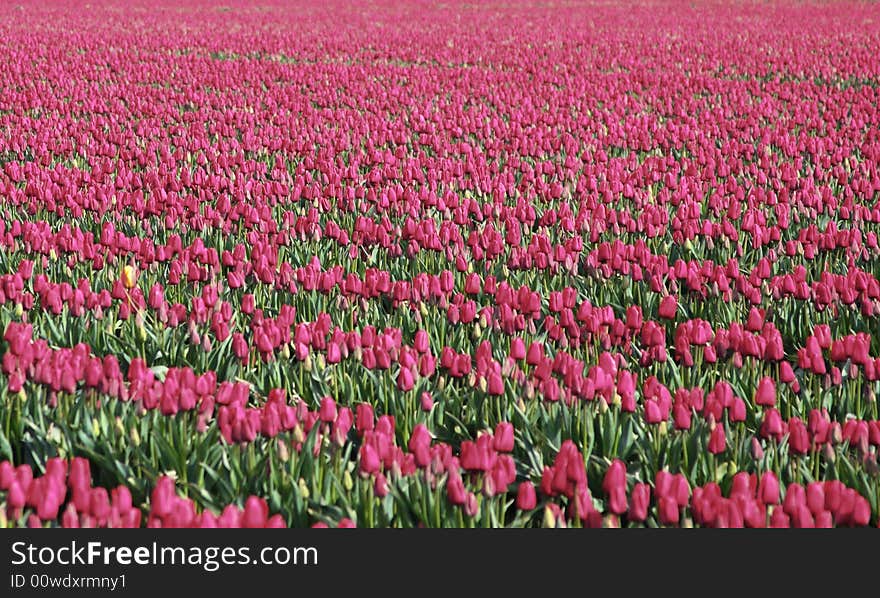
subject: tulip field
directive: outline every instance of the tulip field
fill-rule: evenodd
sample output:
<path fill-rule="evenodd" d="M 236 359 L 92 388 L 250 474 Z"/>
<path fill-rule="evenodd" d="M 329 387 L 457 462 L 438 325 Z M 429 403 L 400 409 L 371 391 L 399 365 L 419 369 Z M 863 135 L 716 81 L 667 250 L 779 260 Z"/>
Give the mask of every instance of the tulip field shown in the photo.
<path fill-rule="evenodd" d="M 443 2 L 205 2 L 200 0 L 31 2 L 7 3 L 0 18 L 0 527 L 878 527 L 880 521 L 880 9 L 866 2 Z"/>

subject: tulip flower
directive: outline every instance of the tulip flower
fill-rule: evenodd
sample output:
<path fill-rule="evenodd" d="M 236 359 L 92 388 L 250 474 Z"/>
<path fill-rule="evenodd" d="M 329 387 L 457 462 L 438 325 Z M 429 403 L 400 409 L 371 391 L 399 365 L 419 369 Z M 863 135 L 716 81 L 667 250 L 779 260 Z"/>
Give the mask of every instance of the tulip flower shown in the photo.
<path fill-rule="evenodd" d="M 775 474 L 771 471 L 767 471 L 761 475 L 758 493 L 761 502 L 768 505 L 775 505 L 779 503 L 780 498 L 779 483 Z"/>
<path fill-rule="evenodd" d="M 609 508 L 611 512 L 619 515 L 627 512 L 628 508 L 626 494 L 626 468 L 622 461 L 615 459 L 607 471 L 603 481 L 602 487 L 609 499 Z"/>
<path fill-rule="evenodd" d="M 754 401 L 756 405 L 770 407 L 774 407 L 776 403 L 776 395 L 775 386 L 772 379 L 768 377 L 763 377 L 760 381 L 754 397 Z"/>
<path fill-rule="evenodd" d="M 514 450 L 514 429 L 512 424 L 508 422 L 499 422 L 496 426 L 493 437 L 493 446 L 496 451 L 501 452 L 510 452 Z"/>
<path fill-rule="evenodd" d="M 708 451 L 713 454 L 723 453 L 726 448 L 726 437 L 723 425 L 716 425 L 711 431 L 709 440 L 707 446 Z"/>
<path fill-rule="evenodd" d="M 127 289 L 132 289 L 136 286 L 138 275 L 137 269 L 133 266 L 129 265 L 125 265 L 122 269 L 120 279 L 123 285 Z"/>
<path fill-rule="evenodd" d="M 632 521 L 643 522 L 647 517 L 648 509 L 650 498 L 650 486 L 645 483 L 636 483 L 633 488 L 631 495 L 629 512 L 627 514 L 627 518 Z"/>
<path fill-rule="evenodd" d="M 674 320 L 676 316 L 677 306 L 678 308 L 677 302 L 674 296 L 668 295 L 661 300 L 659 308 L 659 316 L 662 318 Z"/>
<path fill-rule="evenodd" d="M 534 509 L 537 504 L 536 494 L 534 486 L 530 481 L 526 481 L 519 484 L 517 494 L 516 505 L 518 509 L 526 511 Z"/>

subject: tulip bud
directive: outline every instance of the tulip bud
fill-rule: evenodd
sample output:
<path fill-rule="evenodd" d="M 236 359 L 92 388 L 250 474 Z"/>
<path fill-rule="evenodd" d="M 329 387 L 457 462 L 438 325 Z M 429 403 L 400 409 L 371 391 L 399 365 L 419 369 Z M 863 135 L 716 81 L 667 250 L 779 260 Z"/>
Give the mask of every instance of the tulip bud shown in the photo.
<path fill-rule="evenodd" d="M 757 461 L 761 460 L 764 456 L 764 452 L 760 442 L 757 437 L 752 437 L 751 444 L 751 455 L 753 459 Z"/>
<path fill-rule="evenodd" d="M 305 438 L 305 434 L 303 429 L 301 425 L 297 424 L 293 430 L 293 437 L 296 443 L 300 443 L 304 442 Z"/>
<path fill-rule="evenodd" d="M 306 482 L 303 478 L 300 478 L 298 482 L 298 489 L 301 496 L 304 500 L 309 500 L 310 492 Z"/>
<path fill-rule="evenodd" d="M 548 504 L 544 510 L 542 526 L 545 528 L 556 528 L 556 516 Z"/>
<path fill-rule="evenodd" d="M 465 502 L 464 507 L 465 514 L 470 517 L 478 517 L 480 510 L 480 506 L 476 495 L 472 492 L 468 492 Z"/>
<path fill-rule="evenodd" d="M 346 469 L 343 475 L 343 488 L 348 492 L 352 491 L 353 485 L 353 481 L 350 472 Z"/>
<path fill-rule="evenodd" d="M 491 498 L 497 493 L 494 479 L 490 475 L 486 475 L 483 479 L 483 486 L 482 491 L 485 496 Z"/>
<path fill-rule="evenodd" d="M 824 460 L 828 462 L 829 464 L 833 464 L 836 460 L 836 452 L 833 447 L 830 443 L 826 443 L 823 447 L 823 456 Z"/>
<path fill-rule="evenodd" d="M 289 461 L 290 455 L 288 445 L 286 441 L 279 438 L 277 446 L 278 457 L 281 462 L 285 463 Z"/>
<path fill-rule="evenodd" d="M 842 428 L 839 422 L 832 422 L 830 429 L 830 438 L 832 443 L 836 445 L 841 443 L 843 440 Z"/>

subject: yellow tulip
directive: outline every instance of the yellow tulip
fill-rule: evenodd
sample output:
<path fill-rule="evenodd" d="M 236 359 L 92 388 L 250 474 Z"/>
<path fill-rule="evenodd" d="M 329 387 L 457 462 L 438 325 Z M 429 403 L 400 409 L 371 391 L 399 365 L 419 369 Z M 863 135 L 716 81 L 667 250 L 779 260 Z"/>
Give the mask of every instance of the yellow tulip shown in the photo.
<path fill-rule="evenodd" d="M 136 287 L 137 276 L 137 272 L 136 268 L 130 265 L 127 265 L 123 267 L 121 275 L 121 280 L 125 288 L 130 289 Z"/>

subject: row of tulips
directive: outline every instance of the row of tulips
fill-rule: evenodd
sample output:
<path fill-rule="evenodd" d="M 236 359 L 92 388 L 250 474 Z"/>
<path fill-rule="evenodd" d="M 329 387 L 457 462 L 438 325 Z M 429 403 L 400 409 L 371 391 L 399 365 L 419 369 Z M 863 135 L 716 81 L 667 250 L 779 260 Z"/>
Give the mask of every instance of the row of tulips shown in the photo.
<path fill-rule="evenodd" d="M 5 507 L 2 513 L 6 521 L 24 521 L 28 527 L 60 526 L 67 528 L 137 528 L 144 522 L 147 527 L 204 528 L 270 528 L 285 527 L 285 521 L 278 515 L 269 516 L 266 500 L 251 496 L 245 501 L 244 508 L 229 504 L 219 515 L 207 510 L 199 512 L 192 500 L 178 495 L 173 478 L 165 476 L 159 478 L 151 495 L 146 520 L 142 522 L 143 510 L 132 502 L 132 494 L 126 486 L 121 485 L 109 491 L 105 487 L 93 486 L 90 463 L 87 459 L 77 457 L 70 460 L 52 458 L 46 462 L 44 474 L 35 476 L 32 468 L 25 464 L 16 467 L 8 461 L 0 462 L 0 496 Z"/>
<path fill-rule="evenodd" d="M 250 441 L 264 425 L 254 425 L 274 411 L 274 405 L 286 405 L 285 392 L 279 388 L 268 393 L 267 402 L 259 408 L 247 410 L 251 387 L 243 383 L 218 382 L 215 371 L 197 375 L 190 368 L 168 369 L 161 381 L 141 358 L 132 359 L 124 376 L 115 356 L 93 357 L 87 345 L 80 344 L 71 349 L 50 349 L 45 341 L 33 341 L 33 326 L 10 323 L 3 337 L 10 347 L 3 360 L 3 371 L 8 377 L 7 391 L 18 394 L 27 380 L 47 386 L 53 392 L 75 393 L 79 385 L 103 394 L 140 403 L 145 410 L 159 409 L 165 416 L 196 409 L 201 415 L 200 428 L 213 416 L 215 402 L 221 406 L 217 415 L 226 441 Z M 692 414 L 699 413 L 711 423 L 720 421 L 725 414 L 731 423 L 746 421 L 748 407 L 727 382 L 719 381 L 707 395 L 700 388 L 678 389 L 673 393 L 654 376 L 648 377 L 637 394 L 637 375 L 618 366 L 622 357 L 602 352 L 597 365 L 590 368 L 580 397 L 589 400 L 599 397 L 607 404 L 618 403 L 622 412 L 635 412 L 638 398 L 647 424 L 658 424 L 672 419 L 676 429 L 690 430 Z M 799 417 L 784 423 L 777 407 L 777 389 L 773 379 L 765 375 L 758 383 L 750 404 L 764 411 L 760 436 L 779 440 L 790 435 L 789 449 L 803 455 L 812 443 L 825 444 L 831 426 L 831 437 L 841 437 L 866 453 L 868 445 L 880 446 L 880 429 L 876 420 L 864 421 L 849 417 L 843 424 L 829 421 L 827 410 L 810 410 L 810 434 Z M 368 368 L 388 369 L 390 362 L 378 363 L 372 351 L 374 343 L 384 351 L 377 355 L 396 354 L 401 367 L 395 384 L 400 392 L 412 391 L 415 375 L 431 376 L 435 360 L 430 356 L 427 338 L 423 330 L 416 333 L 414 349 L 400 345 L 400 336 L 367 328 L 362 335 L 349 334 L 343 349 L 361 352 L 360 363 Z M 541 389 L 555 388 L 544 383 L 555 380 L 549 374 L 556 371 L 567 381 L 574 365 L 582 370 L 584 365 L 561 352 L 552 361 L 545 357 L 541 346 L 533 342 L 527 351 L 521 342 L 512 344 L 510 360 L 519 359 L 534 367 L 531 375 Z M 492 358 L 491 346 L 485 341 L 478 346 L 475 365 L 489 395 L 505 394 L 502 366 Z M 471 373 L 472 359 L 445 346 L 438 363 L 449 372 L 454 379 Z M 840 341 L 830 341 L 828 329 L 819 326 L 817 335 L 808 338 L 820 352 L 822 346 L 831 347 L 832 354 L 846 354 L 845 346 L 864 339 L 851 335 Z M 301 343 L 326 336 L 319 332 L 328 320 L 319 320 L 315 328 L 297 327 L 295 338 Z M 335 344 L 328 345 L 326 363 L 338 363 L 342 356 Z M 524 383 L 524 375 L 511 360 L 506 375 Z M 291 430 L 300 420 L 287 416 L 288 424 L 269 423 L 269 428 Z M 792 370 L 783 362 L 780 381 L 796 383 Z M 724 446 L 721 428 L 716 429 L 714 445 Z M 345 426 L 337 433 L 344 438 L 349 428 Z M 553 391 L 543 396 L 552 399 Z"/>

